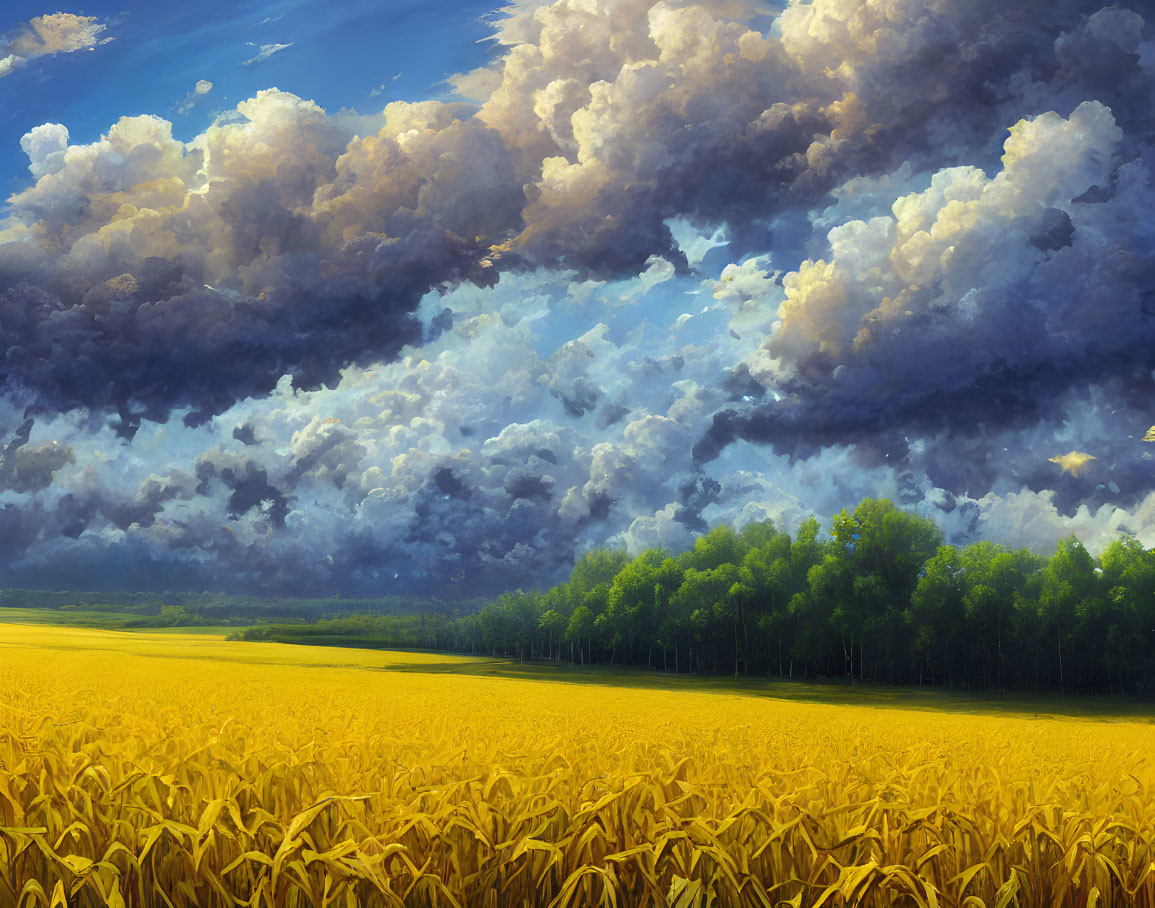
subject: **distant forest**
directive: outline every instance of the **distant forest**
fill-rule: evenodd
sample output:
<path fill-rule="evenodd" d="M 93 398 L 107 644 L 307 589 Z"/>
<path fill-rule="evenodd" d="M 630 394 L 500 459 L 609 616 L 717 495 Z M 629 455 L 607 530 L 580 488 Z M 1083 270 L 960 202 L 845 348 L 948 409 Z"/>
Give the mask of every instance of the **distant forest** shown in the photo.
<path fill-rule="evenodd" d="M 544 591 L 506 593 L 473 613 L 338 617 L 299 625 L 265 625 L 242 632 L 242 639 L 328 644 L 407 646 L 528 659 L 641 666 L 672 672 L 842 678 L 892 684 L 929 684 L 973 689 L 1155 695 L 1155 553 L 1125 535 L 1095 559 L 1074 536 L 1062 540 L 1049 558 L 983 540 L 961 548 L 945 544 L 933 521 L 898 509 L 888 499 L 865 499 L 852 511 L 838 513 L 827 536 L 812 517 L 792 536 L 765 522 L 748 525 L 739 532 L 720 526 L 698 539 L 692 549 L 677 556 L 652 548 L 631 559 L 622 551 L 599 549 L 586 554 L 573 568 L 568 581 Z"/>
<path fill-rule="evenodd" d="M 126 628 L 156 628 L 202 626 L 248 626 L 257 622 L 286 621 L 295 623 L 316 621 L 348 614 L 371 614 L 378 618 L 394 615 L 417 615 L 430 612 L 449 613 L 476 612 L 487 600 L 452 601 L 414 596 L 350 597 L 335 596 L 320 598 L 242 595 L 208 592 L 57 591 L 11 588 L 0 590 L 0 608 L 29 609 L 57 612 L 61 623 L 69 622 L 72 615 L 108 615 L 108 620 L 99 622 L 100 626 Z"/>

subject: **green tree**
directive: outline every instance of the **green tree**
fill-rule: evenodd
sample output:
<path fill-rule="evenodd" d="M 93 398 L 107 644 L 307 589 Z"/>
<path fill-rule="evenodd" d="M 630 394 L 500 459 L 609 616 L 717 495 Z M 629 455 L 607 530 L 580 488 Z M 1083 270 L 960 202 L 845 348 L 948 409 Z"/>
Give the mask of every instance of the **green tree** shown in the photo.
<path fill-rule="evenodd" d="M 1073 535 L 1060 541 L 1055 552 L 1043 572 L 1043 584 L 1039 599 L 1040 617 L 1046 631 L 1055 643 L 1060 692 L 1066 689 L 1063 658 L 1065 637 L 1071 632 L 1075 623 L 1077 604 L 1093 594 L 1096 583 L 1093 560 L 1080 541 Z"/>
<path fill-rule="evenodd" d="M 715 528 L 697 539 L 692 549 L 682 556 L 681 561 L 687 567 L 702 571 L 714 569 L 724 565 L 733 565 L 740 562 L 747 548 L 741 537 L 730 527 L 724 525 Z"/>
<path fill-rule="evenodd" d="M 554 659 L 554 640 L 560 641 L 567 625 L 566 619 L 556 610 L 552 608 L 542 614 L 539 620 L 539 626 L 543 634 L 547 636 L 548 642 L 548 659 Z"/>
<path fill-rule="evenodd" d="M 575 642 L 578 649 L 578 660 L 583 665 L 585 661 L 583 647 L 583 642 L 588 642 L 590 634 L 593 628 L 594 617 L 589 608 L 582 604 L 576 608 L 571 616 L 565 632 L 565 638 L 570 644 L 570 661 L 573 662 L 573 649 Z"/>

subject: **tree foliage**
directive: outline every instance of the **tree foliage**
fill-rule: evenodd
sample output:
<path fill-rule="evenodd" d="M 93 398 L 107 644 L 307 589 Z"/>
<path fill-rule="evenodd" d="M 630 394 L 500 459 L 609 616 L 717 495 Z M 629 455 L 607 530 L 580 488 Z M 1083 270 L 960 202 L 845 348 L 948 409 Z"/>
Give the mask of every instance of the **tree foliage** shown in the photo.
<path fill-rule="evenodd" d="M 1120 538 L 1096 560 L 1075 537 L 1062 540 L 1049 558 L 983 540 L 960 548 L 945 544 L 933 521 L 900 509 L 887 499 L 867 499 L 835 516 L 828 534 L 810 517 L 793 538 L 767 522 L 712 529 L 681 555 L 650 548 L 633 559 L 617 549 L 595 549 L 578 560 L 567 582 L 547 590 L 508 593 L 483 606 L 476 615 L 437 617 L 406 637 L 409 644 L 526 659 L 637 665 L 677 672 L 848 678 L 852 680 L 987 689 L 1155 694 L 1155 554 L 1130 537 Z"/>

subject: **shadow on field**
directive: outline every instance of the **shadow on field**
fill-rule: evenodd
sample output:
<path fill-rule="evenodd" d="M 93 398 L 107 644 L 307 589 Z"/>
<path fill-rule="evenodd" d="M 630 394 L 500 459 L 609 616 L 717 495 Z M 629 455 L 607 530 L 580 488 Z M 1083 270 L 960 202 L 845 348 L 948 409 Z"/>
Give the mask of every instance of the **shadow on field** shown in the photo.
<path fill-rule="evenodd" d="M 0 621 L 0 650 L 8 646 L 33 646 L 38 649 L 114 652 L 133 657 L 198 660 L 254 665 L 266 664 L 291 665 L 303 669 L 331 669 L 463 676 L 494 679 L 757 697 L 804 703 L 1038 718 L 1119 719 L 1155 724 L 1155 704 L 1118 696 L 1028 695 L 994 692 L 980 693 L 929 687 L 896 687 L 864 683 L 851 684 L 843 679 L 812 680 L 679 674 L 631 667 L 544 662 L 521 663 L 510 659 L 456 654 L 374 644 L 364 638 L 336 638 L 323 646 L 303 645 L 298 641 L 254 642 L 225 642 L 225 633 L 238 628 L 150 629 L 69 628 L 54 615 L 32 624 L 27 614 L 7 610 L 2 613 L 18 620 L 9 626 Z M 5 626 L 25 629 L 16 637 L 2 633 Z M 424 657 L 430 661 L 404 661 L 405 654 Z M 293 654 L 282 644 L 292 644 Z"/>
<path fill-rule="evenodd" d="M 384 670 L 411 673 L 448 674 L 557 683 L 588 684 L 628 688 L 754 696 L 790 701 L 887 709 L 926 710 L 971 714 L 1008 715 L 1031 718 L 1126 719 L 1155 723 L 1155 704 L 1120 696 L 1030 695 L 996 692 L 968 692 L 935 687 L 897 687 L 837 680 L 790 679 L 679 674 L 629 667 L 559 663 L 522 663 L 506 659 L 495 659 L 482 662 L 386 666 Z"/>

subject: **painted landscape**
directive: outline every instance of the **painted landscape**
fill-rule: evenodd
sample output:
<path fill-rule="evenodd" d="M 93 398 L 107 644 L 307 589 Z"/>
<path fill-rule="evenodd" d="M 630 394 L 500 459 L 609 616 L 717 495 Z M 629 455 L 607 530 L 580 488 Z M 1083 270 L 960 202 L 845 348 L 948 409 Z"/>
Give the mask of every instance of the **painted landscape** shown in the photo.
<path fill-rule="evenodd" d="M 1139 0 L 516 0 L 496 10 L 476 0 L 206 0 L 198 5 L 101 0 L 66 9 L 10 0 L 0 17 L 0 908 L 758 906 L 762 908 L 1155 908 L 1155 13 Z"/>

